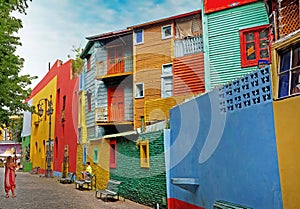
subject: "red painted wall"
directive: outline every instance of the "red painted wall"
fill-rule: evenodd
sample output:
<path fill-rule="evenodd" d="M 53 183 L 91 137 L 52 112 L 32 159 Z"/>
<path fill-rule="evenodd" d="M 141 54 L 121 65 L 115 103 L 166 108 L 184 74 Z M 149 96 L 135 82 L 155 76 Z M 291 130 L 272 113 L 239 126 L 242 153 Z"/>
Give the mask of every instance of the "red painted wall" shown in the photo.
<path fill-rule="evenodd" d="M 176 96 L 180 96 L 190 94 L 198 94 L 205 91 L 204 65 L 204 60 L 203 53 L 193 54 L 195 55 L 186 56 L 174 59 L 173 66 L 173 95 Z"/>
<path fill-rule="evenodd" d="M 28 101 L 41 91 L 51 80 L 57 76 L 56 98 L 57 104 L 55 104 L 56 112 L 54 124 L 54 159 L 53 166 L 54 172 L 62 172 L 62 166 L 64 155 L 64 149 L 65 145 L 68 145 L 69 161 L 69 172 L 76 172 L 76 165 L 77 143 L 77 124 L 78 126 L 77 117 L 78 109 L 77 100 L 78 78 L 71 79 L 71 59 L 64 63 L 58 59 L 52 66 L 47 73 L 43 78 L 33 89 L 30 96 L 26 101 Z M 64 115 L 65 120 L 62 122 L 62 116 L 63 96 L 66 96 L 65 112 Z M 60 89 L 60 93 L 58 94 L 58 89 Z"/>
<path fill-rule="evenodd" d="M 45 87 L 57 74 L 59 66 L 60 61 L 58 59 L 52 66 L 47 73 L 43 78 L 33 89 L 30 96 L 25 100 L 28 101 L 31 99 Z"/>
<path fill-rule="evenodd" d="M 215 0 L 204 0 L 204 13 L 210 13 L 218 11 L 227 9 L 233 7 L 239 6 L 241 5 L 250 3 L 258 1 L 259 0 L 221 0 L 223 1 Z"/>
<path fill-rule="evenodd" d="M 68 146 L 69 166 L 68 172 L 76 172 L 76 165 L 77 143 L 78 111 L 78 107 L 77 102 L 78 78 L 72 78 L 72 72 L 71 68 L 72 64 L 71 60 L 70 60 L 60 66 L 58 70 L 57 75 L 56 102 L 56 111 L 54 147 L 54 171 L 58 172 L 62 172 L 62 165 L 64 161 L 64 150 L 65 146 Z"/>
<path fill-rule="evenodd" d="M 204 209 L 204 208 L 194 205 L 188 203 L 174 198 L 168 198 L 168 208 L 171 209 Z"/>

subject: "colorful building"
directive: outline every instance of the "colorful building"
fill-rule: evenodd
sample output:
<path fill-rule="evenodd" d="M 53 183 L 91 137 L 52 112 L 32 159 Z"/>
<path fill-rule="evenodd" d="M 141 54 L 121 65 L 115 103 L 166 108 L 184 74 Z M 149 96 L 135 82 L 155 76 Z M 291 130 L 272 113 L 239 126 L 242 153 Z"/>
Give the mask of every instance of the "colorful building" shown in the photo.
<path fill-rule="evenodd" d="M 210 92 L 195 98 L 172 109 L 170 123 L 170 140 L 165 142 L 168 149 L 167 155 L 169 172 L 167 181 L 168 189 L 168 202 L 169 208 L 242 208 L 283 208 L 279 169 L 278 164 L 277 148 L 274 121 L 274 112 L 272 98 L 270 68 L 266 67 L 253 72 L 241 78 L 221 87 L 215 89 Z"/>
<path fill-rule="evenodd" d="M 32 170 L 32 162 L 30 162 L 30 149 L 31 131 L 31 112 L 29 111 L 25 111 L 23 114 L 23 122 L 21 135 L 22 141 L 22 142 L 21 161 L 20 161 L 22 168 L 23 166 L 23 171 L 27 172 Z M 26 103 L 30 106 L 32 106 L 32 100 L 30 100 Z"/>
<path fill-rule="evenodd" d="M 268 40 L 272 48 L 272 63 L 269 67 L 256 69 L 251 73 L 233 81 L 208 93 L 176 107 L 171 110 L 171 128 L 169 140 L 166 140 L 166 147 L 169 151 L 166 155 L 168 198 L 169 208 L 292 208 L 296 208 L 299 203 L 300 197 L 298 191 L 300 187 L 297 175 L 300 169 L 298 165 L 299 158 L 297 126 L 299 111 L 297 111 L 298 97 L 300 90 L 299 83 L 299 53 L 299 28 L 299 1 L 271 1 L 265 1 L 264 7 L 270 20 Z M 238 18 L 239 14 L 244 16 L 247 12 L 241 9 L 248 7 L 247 11 L 258 14 L 250 16 L 254 18 L 252 23 L 259 21 L 258 11 L 263 11 L 263 1 L 242 1 L 237 3 L 225 1 L 213 4 L 204 0 L 204 5 L 207 15 L 215 13 L 218 20 L 229 11 Z M 259 31 L 245 29 L 246 34 L 241 34 L 244 29 L 240 29 L 240 38 L 246 38 L 245 42 L 241 41 L 240 51 L 246 42 L 246 55 L 241 56 L 241 64 L 252 56 L 258 66 L 264 49 L 262 45 L 267 45 L 266 40 L 262 39 L 257 46 L 255 39 L 262 35 L 259 27 L 253 27 Z M 254 33 L 255 49 L 260 49 L 259 53 L 252 48 L 248 33 Z M 205 18 L 204 22 L 210 23 Z M 254 53 L 258 59 L 254 59 Z M 232 7 L 236 7 L 234 11 Z"/>
<path fill-rule="evenodd" d="M 203 3 L 203 40 L 204 46 L 205 84 L 206 91 L 221 84 L 224 84 L 242 76 L 256 69 L 258 65 L 258 61 L 263 60 L 270 61 L 270 35 L 269 37 L 270 27 L 267 10 L 264 1 L 254 0 L 243 0 L 238 2 L 230 0 L 227 0 L 218 2 L 206 0 Z"/>
<path fill-rule="evenodd" d="M 183 101 L 185 97 L 204 92 L 204 73 L 203 58 L 202 35 L 201 10 L 197 10 L 192 12 L 166 18 L 129 27 L 134 33 L 133 47 L 134 59 L 134 76 L 133 80 L 134 86 L 134 129 L 141 128 L 142 130 L 144 126 L 159 122 L 168 120 L 169 116 L 168 111 L 171 107 Z"/>
<path fill-rule="evenodd" d="M 49 65 L 49 71 L 33 90 L 29 99 L 32 100 L 32 106 L 35 107 L 36 113 L 32 114 L 31 126 L 30 159 L 32 163 L 32 167 L 39 167 L 39 172 L 44 174 L 46 170 L 51 170 L 51 174 L 60 176 L 64 172 L 71 171 L 75 172 L 76 168 L 76 154 L 77 132 L 77 94 L 77 78 L 72 75 L 72 61 L 70 60 L 64 63 L 58 59 L 50 69 Z"/>
<path fill-rule="evenodd" d="M 299 91 L 300 59 L 300 36 L 299 5 L 299 1 L 281 1 L 277 4 L 273 1 L 268 1 L 270 18 L 273 20 L 271 23 L 273 27 L 275 43 L 272 46 L 272 71 L 273 93 L 273 99 L 276 140 L 277 144 L 280 175 L 280 179 L 282 194 L 283 207 L 286 209 L 296 208 L 300 203 L 300 193 L 299 195 L 300 184 L 298 174 L 300 171 L 299 161 L 300 157 L 299 152 L 299 144 L 298 127 L 300 112 L 298 107 L 300 102 Z"/>

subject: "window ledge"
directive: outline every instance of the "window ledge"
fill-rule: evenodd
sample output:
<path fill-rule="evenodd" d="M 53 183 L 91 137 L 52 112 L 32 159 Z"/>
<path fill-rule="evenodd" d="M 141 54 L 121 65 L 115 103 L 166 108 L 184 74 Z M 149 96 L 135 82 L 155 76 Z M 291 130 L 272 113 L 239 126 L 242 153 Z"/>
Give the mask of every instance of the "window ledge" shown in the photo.
<path fill-rule="evenodd" d="M 197 178 L 171 178 L 171 182 L 172 184 L 180 187 L 186 190 L 193 192 L 197 191 L 196 190 L 199 186 L 199 179 Z"/>

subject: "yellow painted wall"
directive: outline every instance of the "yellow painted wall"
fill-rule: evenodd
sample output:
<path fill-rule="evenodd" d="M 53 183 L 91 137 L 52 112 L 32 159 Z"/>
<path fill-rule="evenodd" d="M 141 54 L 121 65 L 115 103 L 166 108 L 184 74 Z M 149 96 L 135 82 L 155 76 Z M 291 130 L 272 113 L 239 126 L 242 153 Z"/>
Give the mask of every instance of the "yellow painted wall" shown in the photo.
<path fill-rule="evenodd" d="M 85 106 L 86 108 L 85 99 L 85 91 L 81 91 L 79 95 L 78 106 L 78 127 L 81 128 L 81 138 L 80 142 L 77 147 L 76 174 L 77 179 L 81 179 L 81 172 L 86 169 L 83 163 L 83 147 L 86 146 L 87 148 L 87 157 L 86 162 L 90 162 L 92 167 L 93 173 L 96 177 L 96 185 L 97 189 L 105 189 L 106 186 L 109 179 L 109 151 L 110 149 L 109 142 L 103 139 L 90 141 L 87 140 L 87 132 L 86 121 Z M 94 162 L 93 158 L 94 158 L 94 148 L 98 148 L 98 162 Z"/>
<path fill-rule="evenodd" d="M 81 91 L 79 94 L 78 99 L 78 128 L 81 128 L 81 139 L 80 139 L 82 143 L 86 143 L 87 141 L 87 134 L 86 119 L 85 106 L 86 108 L 85 99 L 85 91 Z"/>
<path fill-rule="evenodd" d="M 284 100 L 274 101 L 274 107 L 275 127 L 278 155 L 279 166 L 281 183 L 283 204 L 285 209 L 292 209 L 297 208 L 300 204 L 300 140 L 300 136 L 299 132 L 300 128 L 300 107 L 299 109 L 300 101 L 300 96 L 289 98 Z"/>
<path fill-rule="evenodd" d="M 85 144 L 78 144 L 77 151 L 77 166 L 76 164 L 77 171 L 76 173 L 77 179 L 81 179 L 81 172 L 86 169 L 84 164 L 83 166 L 83 145 L 87 146 L 87 159 L 86 161 L 91 163 L 91 168 L 92 166 L 93 173 L 96 177 L 96 185 L 97 189 L 105 189 L 105 188 L 110 177 L 109 162 L 109 152 L 110 148 L 109 141 L 108 141 L 104 139 L 100 139 L 98 140 L 94 140 L 89 142 Z M 98 147 L 98 162 L 94 162 L 93 157 L 94 149 Z"/>
<path fill-rule="evenodd" d="M 300 127 L 300 96 L 294 96 L 279 100 L 277 100 L 278 84 L 278 75 L 277 73 L 279 58 L 277 51 L 284 49 L 299 41 L 300 33 L 273 44 L 272 49 L 272 75 L 273 91 L 274 103 L 273 101 L 274 111 L 275 129 L 277 146 L 281 185 L 283 206 L 286 209 L 292 209 L 297 208 L 300 203 L 300 176 L 299 178 L 300 170 Z"/>
<path fill-rule="evenodd" d="M 35 114 L 32 115 L 32 122 L 31 126 L 32 128 L 31 132 L 30 155 L 31 162 L 33 167 L 39 166 L 41 170 L 45 170 L 47 165 L 46 160 L 46 145 L 49 138 L 49 118 L 46 114 L 45 106 L 43 106 L 44 110 L 44 115 L 40 118 Z M 44 98 L 50 99 L 50 95 L 52 95 L 52 100 L 54 111 L 51 117 L 51 138 L 53 141 L 54 137 L 55 117 L 56 91 L 57 78 L 55 76 L 39 93 L 34 96 L 32 103 L 32 105 L 36 107 L 40 100 Z M 44 105 L 46 101 L 42 101 Z"/>

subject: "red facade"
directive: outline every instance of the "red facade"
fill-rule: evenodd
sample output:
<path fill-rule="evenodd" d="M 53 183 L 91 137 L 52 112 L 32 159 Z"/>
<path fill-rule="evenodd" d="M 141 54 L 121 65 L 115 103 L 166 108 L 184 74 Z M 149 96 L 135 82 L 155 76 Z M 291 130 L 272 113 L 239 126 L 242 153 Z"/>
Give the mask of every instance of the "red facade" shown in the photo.
<path fill-rule="evenodd" d="M 227 9 L 233 7 L 239 6 L 241 5 L 250 3 L 258 1 L 259 0 L 224 0 L 220 1 L 210 0 L 204 0 L 204 12 L 207 13 L 205 14 Z"/>
<path fill-rule="evenodd" d="M 76 164 L 77 144 L 78 106 L 77 102 L 78 100 L 77 94 L 78 88 L 78 78 L 72 78 L 72 64 L 71 59 L 65 63 L 61 65 L 57 73 L 57 75 L 56 114 L 54 140 L 54 171 L 59 172 L 76 172 Z"/>
<path fill-rule="evenodd" d="M 201 93 L 205 91 L 204 64 L 204 58 L 203 53 L 198 53 L 196 54 L 182 57 L 174 59 L 173 66 L 173 95 L 175 96 L 179 96 L 191 94 L 197 94 Z"/>

